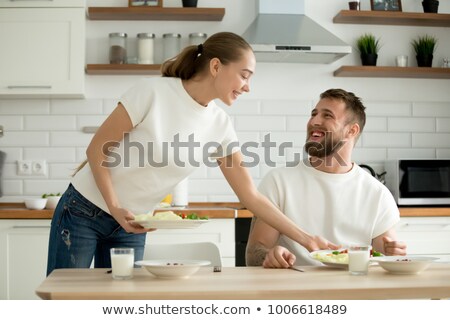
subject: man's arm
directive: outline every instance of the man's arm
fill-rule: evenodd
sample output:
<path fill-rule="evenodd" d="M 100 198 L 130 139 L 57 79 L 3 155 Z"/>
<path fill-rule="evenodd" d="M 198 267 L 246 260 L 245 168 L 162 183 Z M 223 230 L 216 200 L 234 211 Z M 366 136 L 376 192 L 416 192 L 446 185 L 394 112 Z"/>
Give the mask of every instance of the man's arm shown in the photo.
<path fill-rule="evenodd" d="M 288 268 L 294 265 L 296 258 L 294 254 L 290 252 L 287 248 L 277 245 L 276 244 L 280 235 L 279 232 L 260 220 L 254 218 L 250 234 L 246 252 L 246 264 L 249 266 L 259 266 L 261 265 L 265 268 Z"/>
<path fill-rule="evenodd" d="M 253 217 L 248 240 L 246 250 L 246 262 L 247 266 L 259 266 L 263 265 L 263 263 L 269 250 L 275 246 L 278 240 L 280 233 L 275 229 L 271 227 L 260 219 Z"/>
<path fill-rule="evenodd" d="M 397 237 L 395 229 L 393 227 L 387 231 L 373 239 L 372 242 L 373 249 L 384 254 L 389 256 L 394 255 L 406 255 L 406 250 L 407 246 L 404 242 L 395 240 Z"/>

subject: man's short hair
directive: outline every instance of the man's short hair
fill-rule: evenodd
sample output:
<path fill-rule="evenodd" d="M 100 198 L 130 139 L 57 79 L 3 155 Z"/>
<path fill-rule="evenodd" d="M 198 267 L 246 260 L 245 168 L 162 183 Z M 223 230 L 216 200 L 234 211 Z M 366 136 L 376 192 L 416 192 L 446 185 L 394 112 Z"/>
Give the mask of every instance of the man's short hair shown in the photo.
<path fill-rule="evenodd" d="M 322 99 L 326 98 L 339 100 L 344 102 L 346 106 L 346 110 L 350 110 L 350 118 L 348 119 L 348 123 L 353 122 L 357 122 L 360 128 L 360 135 L 364 128 L 366 121 L 365 106 L 362 104 L 361 99 L 351 92 L 348 92 L 342 89 L 330 89 L 320 94 L 320 98 Z"/>

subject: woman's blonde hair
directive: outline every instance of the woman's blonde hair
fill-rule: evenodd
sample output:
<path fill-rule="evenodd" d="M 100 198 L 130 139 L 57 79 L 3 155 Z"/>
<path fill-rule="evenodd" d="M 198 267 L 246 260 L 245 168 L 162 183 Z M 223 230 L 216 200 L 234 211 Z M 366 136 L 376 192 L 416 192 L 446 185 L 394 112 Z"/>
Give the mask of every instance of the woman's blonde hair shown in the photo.
<path fill-rule="evenodd" d="M 88 163 L 88 160 L 87 159 L 83 161 L 75 170 L 72 175 L 73 178 L 76 174 L 77 173 Z"/>
<path fill-rule="evenodd" d="M 238 61 L 246 50 L 252 50 L 250 45 L 239 35 L 229 32 L 220 32 L 209 37 L 203 44 L 197 45 L 192 45 L 187 47 L 179 54 L 173 58 L 166 61 L 162 64 L 161 71 L 163 77 L 175 77 L 187 80 L 200 73 L 207 68 L 211 59 L 218 58 L 222 64 L 226 65 L 232 62 Z"/>

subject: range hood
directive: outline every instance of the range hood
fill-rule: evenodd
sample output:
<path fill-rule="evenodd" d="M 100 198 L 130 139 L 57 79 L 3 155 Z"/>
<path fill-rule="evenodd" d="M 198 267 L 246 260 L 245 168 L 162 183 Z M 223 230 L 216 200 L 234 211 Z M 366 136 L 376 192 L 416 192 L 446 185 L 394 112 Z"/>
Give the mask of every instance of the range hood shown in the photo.
<path fill-rule="evenodd" d="M 251 45 L 255 53 L 256 58 L 258 62 L 277 62 L 300 63 L 320 63 L 325 64 L 333 62 L 342 57 L 352 52 L 351 47 L 333 34 L 305 15 L 304 5 L 304 0 L 259 0 L 258 15 L 245 32 L 243 36 Z"/>

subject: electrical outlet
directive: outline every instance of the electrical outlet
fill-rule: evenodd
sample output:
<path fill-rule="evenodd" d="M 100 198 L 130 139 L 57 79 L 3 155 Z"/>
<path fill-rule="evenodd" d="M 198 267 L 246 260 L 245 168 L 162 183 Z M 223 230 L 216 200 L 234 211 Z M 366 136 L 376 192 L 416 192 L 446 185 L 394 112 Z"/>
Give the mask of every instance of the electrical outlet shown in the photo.
<path fill-rule="evenodd" d="M 31 167 L 32 169 L 32 175 L 45 176 L 47 171 L 46 168 L 46 160 L 33 160 L 32 163 Z"/>
<path fill-rule="evenodd" d="M 30 160 L 18 160 L 17 163 L 17 174 L 20 175 L 32 175 L 32 161 Z"/>

